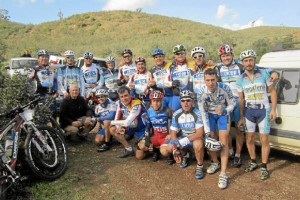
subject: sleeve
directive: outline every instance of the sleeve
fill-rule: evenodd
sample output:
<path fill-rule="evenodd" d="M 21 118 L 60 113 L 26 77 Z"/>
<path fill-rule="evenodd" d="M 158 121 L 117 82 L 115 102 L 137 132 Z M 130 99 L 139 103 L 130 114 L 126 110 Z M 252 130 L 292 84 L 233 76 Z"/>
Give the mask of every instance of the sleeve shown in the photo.
<path fill-rule="evenodd" d="M 79 77 L 80 81 L 79 79 L 80 83 L 80 92 L 81 96 L 84 96 L 85 89 L 84 86 L 84 79 L 82 73 L 82 72 L 79 68 Z"/>
<path fill-rule="evenodd" d="M 201 117 L 204 128 L 204 132 L 207 133 L 211 132 L 210 131 L 209 119 L 207 109 L 208 111 L 207 103 L 206 105 L 205 99 L 204 86 L 200 91 L 197 101 L 198 101 L 198 105 L 199 111 L 201 115 L 200 117 Z"/>
<path fill-rule="evenodd" d="M 224 88 L 223 88 L 225 92 L 225 98 L 228 105 L 227 105 L 226 109 L 228 116 L 230 112 L 232 112 L 236 104 L 235 99 L 231 90 L 229 86 L 224 84 L 223 83 Z"/>
<path fill-rule="evenodd" d="M 201 114 L 199 110 L 197 109 L 195 109 L 196 112 L 195 113 L 197 117 L 197 119 L 195 123 L 195 127 L 196 129 L 200 128 L 204 126 Z"/>
<path fill-rule="evenodd" d="M 152 125 L 152 124 L 149 117 L 150 115 L 149 109 L 147 112 L 148 118 L 147 116 L 146 127 L 145 132 L 148 132 L 149 133 L 151 129 Z"/>
<path fill-rule="evenodd" d="M 94 89 L 95 92 L 97 89 L 103 88 L 102 87 L 104 83 L 104 78 L 102 78 L 103 76 L 103 70 L 98 66 L 96 66 L 96 69 L 99 77 L 97 82 L 96 85 L 97 85 Z"/>
<path fill-rule="evenodd" d="M 124 126 L 128 126 L 127 127 L 131 125 L 134 120 L 140 115 L 142 109 L 142 105 L 140 104 L 134 106 L 133 107 L 129 115 L 124 122 Z"/>
<path fill-rule="evenodd" d="M 62 125 L 71 125 L 73 121 L 72 119 L 68 117 L 68 106 L 67 101 L 63 100 L 60 105 L 60 121 Z"/>

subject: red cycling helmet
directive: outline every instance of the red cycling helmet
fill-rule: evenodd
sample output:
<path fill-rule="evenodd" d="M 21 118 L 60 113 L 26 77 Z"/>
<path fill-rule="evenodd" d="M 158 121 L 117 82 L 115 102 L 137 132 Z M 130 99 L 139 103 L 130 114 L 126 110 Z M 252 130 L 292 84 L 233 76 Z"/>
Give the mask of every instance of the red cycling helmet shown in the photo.
<path fill-rule="evenodd" d="M 159 100 L 163 99 L 164 95 L 161 91 L 157 90 L 153 90 L 152 92 L 151 90 L 150 97 L 149 95 L 150 100 L 155 99 L 161 99 Z"/>
<path fill-rule="evenodd" d="M 225 54 L 229 53 L 233 54 L 233 49 L 231 45 L 227 44 L 224 44 L 220 46 L 218 50 L 218 54 L 219 56 Z"/>

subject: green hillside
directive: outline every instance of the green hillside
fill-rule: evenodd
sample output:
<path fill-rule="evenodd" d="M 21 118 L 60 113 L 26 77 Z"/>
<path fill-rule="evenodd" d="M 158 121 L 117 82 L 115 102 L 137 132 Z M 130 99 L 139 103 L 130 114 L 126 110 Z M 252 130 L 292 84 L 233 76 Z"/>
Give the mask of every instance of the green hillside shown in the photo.
<path fill-rule="evenodd" d="M 2 60 L 6 61 L 13 57 L 20 56 L 25 50 L 29 50 L 34 54 L 37 49 L 44 48 L 50 51 L 63 52 L 68 49 L 73 49 L 78 57 L 86 50 L 92 51 L 97 57 L 105 57 L 112 54 L 118 58 L 121 51 L 125 48 L 131 48 L 134 52 L 135 56 L 143 56 L 149 59 L 149 64 L 153 64 L 150 58 L 152 50 L 157 47 L 163 48 L 167 52 L 167 56 L 170 60 L 172 56 L 171 50 L 174 45 L 178 43 L 182 43 L 187 47 L 189 51 L 195 46 L 201 45 L 207 49 L 209 59 L 218 59 L 216 52 L 219 45 L 224 42 L 234 43 L 236 55 L 246 48 L 253 48 L 259 52 L 269 51 L 271 46 L 278 42 L 287 41 L 300 41 L 300 28 L 282 27 L 259 27 L 237 31 L 233 31 L 214 26 L 183 19 L 143 13 L 126 11 L 108 11 L 104 12 L 97 12 L 74 15 L 68 18 L 62 20 L 42 23 L 37 25 L 27 25 L 0 20 L 0 52 L 2 56 Z"/>

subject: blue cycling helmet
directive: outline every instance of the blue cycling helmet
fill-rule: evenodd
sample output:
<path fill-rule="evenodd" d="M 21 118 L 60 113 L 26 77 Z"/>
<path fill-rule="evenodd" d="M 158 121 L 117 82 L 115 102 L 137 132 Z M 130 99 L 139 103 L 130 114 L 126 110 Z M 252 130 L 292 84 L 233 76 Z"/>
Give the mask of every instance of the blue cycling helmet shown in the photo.
<path fill-rule="evenodd" d="M 162 49 L 158 48 L 157 48 L 153 50 L 152 55 L 153 57 L 157 55 L 165 55 L 165 54 Z"/>
<path fill-rule="evenodd" d="M 93 53 L 91 52 L 86 51 L 85 53 L 84 51 L 83 57 L 86 58 L 93 58 Z"/>

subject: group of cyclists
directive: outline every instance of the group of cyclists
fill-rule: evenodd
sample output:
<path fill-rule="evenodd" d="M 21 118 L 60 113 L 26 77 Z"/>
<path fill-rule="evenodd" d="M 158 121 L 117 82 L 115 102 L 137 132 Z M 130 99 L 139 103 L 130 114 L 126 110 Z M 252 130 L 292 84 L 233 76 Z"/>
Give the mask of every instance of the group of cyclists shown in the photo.
<path fill-rule="evenodd" d="M 194 156 L 197 162 L 195 174 L 195 179 L 201 179 L 205 177 L 203 162 L 206 147 L 211 158 L 211 163 L 206 170 L 206 174 L 212 174 L 220 170 L 218 187 L 222 189 L 226 188 L 228 184 L 228 177 L 226 173 L 229 158 L 233 160 L 233 167 L 240 167 L 242 163 L 241 158 L 241 153 L 244 141 L 244 132 L 246 132 L 246 143 L 251 161 L 244 171 L 251 172 L 258 168 L 254 142 L 256 125 L 258 125 L 260 138 L 262 145 L 262 162 L 259 176 L 263 181 L 269 177 L 267 163 L 270 149 L 268 141 L 268 135 L 270 131 L 270 121 L 276 117 L 276 94 L 272 82 L 278 78 L 278 74 L 270 69 L 261 68 L 256 65 L 256 54 L 254 50 L 245 50 L 240 55 L 240 60 L 235 60 L 232 46 L 228 44 L 221 45 L 218 49 L 220 60 L 216 65 L 212 60 L 206 61 L 206 50 L 202 47 L 196 47 L 191 50 L 191 62 L 187 58 L 187 51 L 184 45 L 178 44 L 173 47 L 174 60 L 170 62 L 166 61 L 164 51 L 158 48 L 153 50 L 152 55 L 155 65 L 148 70 L 145 58 L 139 56 L 133 61 L 133 52 L 129 49 L 124 49 L 122 53 L 123 59 L 117 68 L 116 59 L 112 56 L 106 57 L 106 67 L 101 67 L 93 63 L 93 52 L 84 52 L 84 65 L 80 68 L 75 67 L 75 53 L 71 50 L 65 51 L 66 66 L 58 69 L 49 66 L 49 53 L 45 50 L 39 50 L 37 54 L 39 64 L 29 77 L 37 80 L 38 91 L 41 95 L 57 93 L 65 98 L 71 95 L 70 90 L 76 90 L 88 102 L 99 127 L 95 139 L 98 152 L 110 150 L 111 136 L 124 145 L 124 150 L 119 158 L 134 156 L 138 159 L 143 159 L 147 153 L 151 151 L 153 161 L 157 161 L 160 156 L 167 157 L 167 164 L 179 163 L 180 168 L 186 168 Z M 231 122 L 234 122 L 236 130 L 236 152 L 233 151 L 230 133 Z M 131 146 L 129 141 L 133 137 L 137 138 L 136 146 Z M 272 104 L 269 104 L 269 92 Z M 218 157 L 220 151 L 220 162 Z M 68 135 L 68 129 L 65 130 Z"/>

